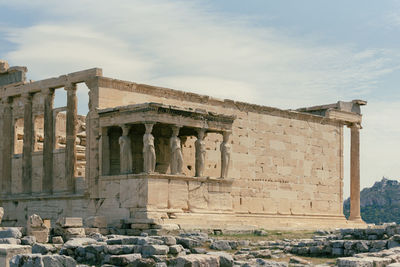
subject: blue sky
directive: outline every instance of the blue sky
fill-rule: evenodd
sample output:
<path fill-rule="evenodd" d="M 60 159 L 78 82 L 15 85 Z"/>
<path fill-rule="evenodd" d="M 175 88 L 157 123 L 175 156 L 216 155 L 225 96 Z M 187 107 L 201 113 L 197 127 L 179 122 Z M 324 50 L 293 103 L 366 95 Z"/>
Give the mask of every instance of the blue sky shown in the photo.
<path fill-rule="evenodd" d="M 391 0 L 381 1 L 327 1 L 317 0 L 297 1 L 293 0 L 269 1 L 264 0 L 196 1 L 126 0 L 106 1 L 81 0 L 61 1 L 40 0 L 34 1 L 22 0 L 8 1 L 0 0 L 0 58 L 8 60 L 11 65 L 28 65 L 30 79 L 36 80 L 93 67 L 102 67 L 105 76 L 181 89 L 223 98 L 229 98 L 282 108 L 294 108 L 335 102 L 339 100 L 366 99 L 369 104 L 363 109 L 364 117 L 361 146 L 362 156 L 361 174 L 363 186 L 369 186 L 382 177 L 399 178 L 400 169 L 398 149 L 400 145 L 400 126 L 397 122 L 400 108 L 400 1 Z M 346 150 L 345 194 L 348 195 L 348 150 Z M 82 100 L 79 106 L 81 113 L 86 109 L 86 102 Z M 86 91 L 82 90 L 80 99 L 87 97 Z"/>

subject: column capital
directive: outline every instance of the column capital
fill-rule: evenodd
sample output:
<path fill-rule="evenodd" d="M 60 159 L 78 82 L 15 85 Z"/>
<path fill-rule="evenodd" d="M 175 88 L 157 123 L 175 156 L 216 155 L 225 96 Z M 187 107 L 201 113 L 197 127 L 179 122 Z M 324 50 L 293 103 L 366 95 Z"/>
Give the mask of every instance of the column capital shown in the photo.
<path fill-rule="evenodd" d="M 21 96 L 25 102 L 31 102 L 32 100 L 32 94 L 31 94 L 27 92 L 26 92 L 22 94 L 21 95 Z"/>
<path fill-rule="evenodd" d="M 123 125 L 120 125 L 121 130 L 122 128 L 122 134 L 123 136 L 127 136 L 129 133 L 129 131 L 131 127 L 131 125 L 126 124 L 121 124 Z"/>
<path fill-rule="evenodd" d="M 357 123 L 352 123 L 348 125 L 348 128 L 356 130 L 357 128 L 357 130 L 362 129 L 361 123 L 359 122 L 355 122 Z"/>
<path fill-rule="evenodd" d="M 77 85 L 73 83 L 68 83 L 64 85 L 64 90 L 69 91 L 67 92 L 72 91 L 76 91 L 77 89 Z"/>
<path fill-rule="evenodd" d="M 43 88 L 42 90 L 41 88 L 41 93 L 44 95 L 49 95 L 53 94 L 54 90 L 55 89 L 47 88 Z"/>

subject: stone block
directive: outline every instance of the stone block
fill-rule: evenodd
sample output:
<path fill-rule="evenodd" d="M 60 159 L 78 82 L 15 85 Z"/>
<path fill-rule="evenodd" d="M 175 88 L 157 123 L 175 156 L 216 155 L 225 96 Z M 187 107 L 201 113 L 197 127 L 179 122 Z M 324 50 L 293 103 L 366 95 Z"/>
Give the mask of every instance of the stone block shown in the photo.
<path fill-rule="evenodd" d="M 78 237 L 80 238 L 85 237 L 85 229 L 83 228 L 65 228 L 63 234 L 63 236 L 65 240 L 69 240 L 69 239 Z"/>
<path fill-rule="evenodd" d="M 49 229 L 45 229 L 43 230 L 30 230 L 29 234 L 32 236 L 34 236 L 36 238 L 36 242 L 43 243 L 47 243 L 49 240 Z"/>
<path fill-rule="evenodd" d="M 84 220 L 84 223 L 85 227 L 92 228 L 106 228 L 107 226 L 107 218 L 104 216 L 90 216 Z"/>
<path fill-rule="evenodd" d="M 133 264 L 137 259 L 141 259 L 141 254 L 135 253 L 134 254 L 118 255 L 112 255 L 109 260 L 109 263 L 114 265 L 121 266 L 125 266 L 131 264 Z"/>
<path fill-rule="evenodd" d="M 78 217 L 62 217 L 57 220 L 57 224 L 64 228 L 73 227 L 82 227 L 83 225 L 82 218 Z"/>
<path fill-rule="evenodd" d="M 168 254 L 169 248 L 168 246 L 162 245 L 146 245 L 142 247 L 142 252 L 141 252 L 143 256 L 161 255 L 165 255 Z"/>
<path fill-rule="evenodd" d="M 34 236 L 26 236 L 21 239 L 21 244 L 24 245 L 30 245 L 32 246 L 35 242 L 36 244 L 36 237 Z"/>
<path fill-rule="evenodd" d="M 21 232 L 18 228 L 14 227 L 10 227 L 10 228 L 3 230 L 0 231 L 0 238 L 16 238 L 18 239 L 22 237 L 22 233 Z"/>
<path fill-rule="evenodd" d="M 60 236 L 53 236 L 52 239 L 52 243 L 55 244 L 63 244 L 64 242 L 62 237 Z"/>
<path fill-rule="evenodd" d="M 192 254 L 190 255 L 182 256 L 175 258 L 177 259 L 172 260 L 172 265 L 175 266 L 219 266 L 219 256 L 213 255 L 196 254 Z"/>
<path fill-rule="evenodd" d="M 39 267 L 49 267 L 47 266 L 56 267 L 74 267 L 77 265 L 76 261 L 72 258 L 68 256 L 62 255 L 50 255 L 30 254 L 20 254 L 22 255 L 17 255 L 13 257 L 10 261 L 10 267 L 30 266 Z"/>
<path fill-rule="evenodd" d="M 21 254 L 31 253 L 31 248 L 30 246 L 22 245 L 14 245 L 4 244 L 0 244 L 0 266 L 6 267 L 10 267 L 9 262 L 12 257 L 16 255 Z"/>

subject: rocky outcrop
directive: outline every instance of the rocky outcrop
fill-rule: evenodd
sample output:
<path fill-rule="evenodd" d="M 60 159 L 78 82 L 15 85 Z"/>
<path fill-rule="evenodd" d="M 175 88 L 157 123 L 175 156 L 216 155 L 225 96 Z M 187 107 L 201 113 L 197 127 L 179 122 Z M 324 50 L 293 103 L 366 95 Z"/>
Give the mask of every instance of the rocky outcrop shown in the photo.
<path fill-rule="evenodd" d="M 361 215 L 364 221 L 368 223 L 372 223 L 376 224 L 388 222 L 393 222 L 400 223 L 400 183 L 396 180 L 390 180 L 386 178 L 382 178 L 382 180 L 377 182 L 370 188 L 365 188 L 361 191 L 360 196 Z M 349 214 L 350 204 L 350 199 L 346 199 L 344 202 L 344 213 L 348 219 Z"/>

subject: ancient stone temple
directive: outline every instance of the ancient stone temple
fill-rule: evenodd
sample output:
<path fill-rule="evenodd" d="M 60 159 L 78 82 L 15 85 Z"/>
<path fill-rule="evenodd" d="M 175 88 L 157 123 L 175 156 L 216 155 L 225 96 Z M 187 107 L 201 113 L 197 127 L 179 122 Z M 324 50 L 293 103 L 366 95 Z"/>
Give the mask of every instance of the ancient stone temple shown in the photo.
<path fill-rule="evenodd" d="M 108 225 L 117 225 L 122 221 L 134 224 L 176 225 L 181 228 L 241 229 L 248 228 L 319 228 L 361 224 L 359 200 L 360 182 L 359 159 L 359 135 L 362 115 L 359 107 L 367 103 L 359 100 L 292 110 L 284 110 L 147 85 L 102 77 L 102 69 L 90 69 L 39 81 L 26 81 L 26 67 L 10 67 L 2 60 L 0 68 L 0 166 L 1 188 L 0 204 L 5 210 L 3 225 L 23 225 L 31 214 L 37 214 L 53 223 L 59 216 L 86 217 L 97 215 L 106 216 Z M 351 219 L 347 222 L 342 212 L 343 190 L 343 133 L 347 126 L 351 132 Z M 89 89 L 89 110 L 86 116 L 77 116 L 77 85 L 83 82 Z M 54 108 L 54 96 L 57 90 L 66 90 L 66 106 Z"/>

